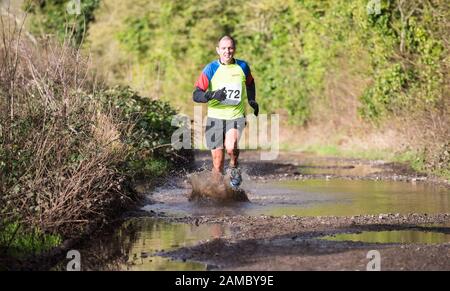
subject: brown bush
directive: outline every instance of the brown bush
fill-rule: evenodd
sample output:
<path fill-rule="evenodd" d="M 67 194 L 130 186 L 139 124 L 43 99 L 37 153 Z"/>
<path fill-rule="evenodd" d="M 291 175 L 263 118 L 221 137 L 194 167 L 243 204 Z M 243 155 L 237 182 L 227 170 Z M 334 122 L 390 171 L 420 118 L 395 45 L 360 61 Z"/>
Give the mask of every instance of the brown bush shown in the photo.
<path fill-rule="evenodd" d="M 126 177 L 119 170 L 128 150 L 120 140 L 121 133 L 128 131 L 131 125 L 120 120 L 116 108 L 104 106 L 97 98 L 98 86 L 90 72 L 90 61 L 80 53 L 79 49 L 69 46 L 67 41 L 61 43 L 51 40 L 45 40 L 36 44 L 21 37 L 21 28 L 15 24 L 8 23 L 2 18 L 0 54 L 0 138 L 0 195 L 2 220 L 20 220 L 25 225 L 39 228 L 44 231 L 58 232 L 69 235 L 77 232 L 92 223 L 107 220 L 109 215 L 132 202 L 136 198 L 134 192 L 125 187 Z"/>

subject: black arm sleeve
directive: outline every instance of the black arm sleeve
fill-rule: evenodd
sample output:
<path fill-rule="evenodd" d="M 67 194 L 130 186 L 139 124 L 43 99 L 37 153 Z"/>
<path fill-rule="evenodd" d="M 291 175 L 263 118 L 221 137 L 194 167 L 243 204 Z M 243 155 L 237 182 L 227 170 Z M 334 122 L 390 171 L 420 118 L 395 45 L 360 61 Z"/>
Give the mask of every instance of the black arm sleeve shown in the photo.
<path fill-rule="evenodd" d="M 204 92 L 204 91 L 197 87 L 196 88 L 193 93 L 193 101 L 199 103 L 207 103 L 209 101 L 208 96 L 208 92 Z"/>
<path fill-rule="evenodd" d="M 256 94 L 255 83 L 253 80 L 250 85 L 246 85 L 247 94 L 248 102 L 255 101 L 256 97 Z"/>

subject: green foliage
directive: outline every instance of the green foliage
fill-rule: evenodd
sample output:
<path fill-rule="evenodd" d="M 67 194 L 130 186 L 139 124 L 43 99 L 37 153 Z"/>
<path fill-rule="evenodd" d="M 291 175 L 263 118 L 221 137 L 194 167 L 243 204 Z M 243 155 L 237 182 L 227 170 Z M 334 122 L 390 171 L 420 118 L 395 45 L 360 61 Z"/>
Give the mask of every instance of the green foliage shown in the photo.
<path fill-rule="evenodd" d="M 119 32 L 117 36 L 120 42 L 125 44 L 128 51 L 136 53 L 140 56 L 144 56 L 148 52 L 150 43 L 152 38 L 152 30 L 156 27 L 146 18 L 130 18 L 126 20 L 126 24 L 129 28 L 125 31 Z"/>
<path fill-rule="evenodd" d="M 368 0 L 346 1 L 306 0 L 298 1 L 290 0 L 281 2 L 274 0 L 252 1 L 235 0 L 202 2 L 191 0 L 156 1 L 149 2 L 134 0 L 135 4 L 143 9 L 136 10 L 125 8 L 115 0 L 111 0 L 96 14 L 109 16 L 114 9 L 120 9 L 116 15 L 123 15 L 122 22 L 103 33 L 110 36 L 110 42 L 118 41 L 124 53 L 121 58 L 119 51 L 106 55 L 114 59 L 108 61 L 111 67 L 120 67 L 126 63 L 132 74 L 139 77 L 126 81 L 123 69 L 114 70 L 112 79 L 123 85 L 128 85 L 153 98 L 162 98 L 187 111 L 194 82 L 202 67 L 216 57 L 214 47 L 218 37 L 224 34 L 233 34 L 238 41 L 237 57 L 248 60 L 256 78 L 258 99 L 266 113 L 287 111 L 291 123 L 305 124 L 327 99 L 323 96 L 327 79 L 326 72 L 334 71 L 342 59 L 350 66 L 359 61 L 368 65 L 363 72 L 371 82 L 359 97 L 361 115 L 371 120 L 377 120 L 406 110 L 419 110 L 428 106 L 436 106 L 443 97 L 442 92 L 446 69 L 444 59 L 449 54 L 443 42 L 447 36 L 448 6 L 443 0 L 425 1 L 380 0 L 380 13 L 367 13 Z M 80 42 L 85 29 L 84 23 L 91 23 L 100 0 L 83 0 L 83 14 L 78 17 L 67 15 L 65 7 L 66 1 L 54 0 L 34 2 L 29 7 L 34 16 L 32 26 L 34 31 L 56 32 L 61 36 L 65 32 L 64 23 L 76 21 L 76 41 Z M 90 39 L 95 51 L 97 39 Z M 105 52 L 101 52 L 98 56 L 101 61 Z M 94 28 L 101 25 L 94 22 Z"/>
<path fill-rule="evenodd" d="M 138 168 L 143 168 L 146 172 L 151 174 L 152 176 L 157 177 L 164 176 L 170 168 L 170 164 L 168 160 L 159 158 L 154 158 L 154 159 L 143 161 L 144 165 L 139 165 L 140 167 Z"/>
<path fill-rule="evenodd" d="M 74 36 L 70 39 L 78 46 L 83 40 L 89 28 L 89 24 L 95 20 L 94 13 L 95 9 L 99 6 L 100 0 L 80 0 L 80 14 L 72 13 L 68 13 L 68 6 L 71 2 L 66 0 L 25 0 L 23 9 L 32 15 L 29 27 L 31 32 L 37 35 L 46 34 L 54 34 L 62 40 L 68 33 Z M 69 11 L 74 8 L 69 6 Z M 77 3 L 74 0 L 72 3 Z"/>
<path fill-rule="evenodd" d="M 441 17 L 448 14 L 448 5 L 444 4 L 444 1 L 418 2 L 382 1 L 381 14 L 372 14 L 366 20 L 364 27 L 370 30 L 369 37 L 362 37 L 363 42 L 369 49 L 373 73 L 373 84 L 367 88 L 360 98 L 361 104 L 360 113 L 369 119 L 377 120 L 381 117 L 387 117 L 391 114 L 404 113 L 420 110 L 428 106 L 436 106 L 443 97 L 441 89 L 445 86 L 443 74 L 447 70 L 444 59 L 448 54 L 442 43 L 444 35 L 440 34 L 447 21 Z"/>
<path fill-rule="evenodd" d="M 22 224 L 15 222 L 13 223 L 7 223 L 2 226 L 0 233 L 0 248 L 9 255 L 15 257 L 22 257 L 41 253 L 61 244 L 62 240 L 59 235 L 49 234 L 45 234 L 37 228 L 28 229 Z"/>
<path fill-rule="evenodd" d="M 328 71 L 335 70 L 341 59 L 350 65 L 366 54 L 368 58 L 364 62 L 369 65 L 364 72 L 372 82 L 360 97 L 362 115 L 374 121 L 399 111 L 436 104 L 442 96 L 439 90 L 444 80 L 444 70 L 443 59 L 447 53 L 442 44 L 442 36 L 433 32 L 444 29 L 444 20 L 432 16 L 437 11 L 445 12 L 444 1 L 420 2 L 416 5 L 402 4 L 398 1 L 381 1 L 380 14 L 367 12 L 367 0 L 351 1 L 315 1 L 311 0 L 278 2 L 274 0 L 254 1 L 231 0 L 204 4 L 197 1 L 155 1 L 149 9 L 141 14 L 128 17 L 116 37 L 127 52 L 136 57 L 132 62 L 145 76 L 147 90 L 150 95 L 170 101 L 186 109 L 195 79 L 204 65 L 215 58 L 214 45 L 218 37 L 227 33 L 234 35 L 238 41 L 237 57 L 248 60 L 257 82 L 257 95 L 263 109 L 269 113 L 277 111 L 287 111 L 292 123 L 303 124 L 309 120 L 317 105 L 327 101 L 323 96 Z"/>
<path fill-rule="evenodd" d="M 406 85 L 408 80 L 408 76 L 399 64 L 395 64 L 379 73 L 375 78 L 374 85 L 368 88 L 361 97 L 361 100 L 364 106 L 360 108 L 362 115 L 374 120 L 382 116 L 385 116 L 387 112 L 392 113 L 393 108 L 401 108 L 402 105 L 407 105 L 408 101 L 404 93 L 404 88 Z"/>
<path fill-rule="evenodd" d="M 132 175 L 159 176 L 165 174 L 170 167 L 179 162 L 180 154 L 175 151 L 171 145 L 171 138 L 173 131 L 178 128 L 171 125 L 172 118 L 177 112 L 171 107 L 169 103 L 142 97 L 128 87 L 117 87 L 100 91 L 97 95 L 106 106 L 116 108 L 120 113 L 119 119 L 123 122 L 128 122 L 134 125 L 127 133 L 122 136 L 122 140 L 128 147 L 128 155 L 125 162 L 124 170 Z"/>

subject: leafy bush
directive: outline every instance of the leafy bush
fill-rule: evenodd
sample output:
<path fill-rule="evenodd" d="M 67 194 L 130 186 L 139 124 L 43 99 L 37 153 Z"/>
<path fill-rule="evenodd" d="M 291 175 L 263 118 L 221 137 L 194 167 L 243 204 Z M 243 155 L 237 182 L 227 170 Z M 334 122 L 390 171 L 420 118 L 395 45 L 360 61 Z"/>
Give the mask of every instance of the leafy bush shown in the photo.
<path fill-rule="evenodd" d="M 71 32 L 73 41 L 76 45 L 80 44 L 85 37 L 89 27 L 89 24 L 95 19 L 94 14 L 95 9 L 99 6 L 100 0 L 85 0 L 79 1 L 80 5 L 80 14 L 70 14 L 68 11 L 68 6 L 72 3 L 76 3 L 76 1 L 60 0 L 24 0 L 24 10 L 35 16 L 31 18 L 30 31 L 38 35 L 42 33 L 55 35 L 62 40 L 66 36 L 68 32 Z"/>
<path fill-rule="evenodd" d="M 171 126 L 172 118 L 177 112 L 166 102 L 142 97 L 128 87 L 117 87 L 103 90 L 98 93 L 99 98 L 107 108 L 116 108 L 119 112 L 118 119 L 122 122 L 132 123 L 133 125 L 126 134 L 122 134 L 122 142 L 128 146 L 128 153 L 125 164 L 123 168 L 127 174 L 134 176 L 138 175 L 151 177 L 154 176 L 160 176 L 174 165 L 182 164 L 191 161 L 192 157 L 190 151 L 175 151 L 171 145 L 171 138 L 173 131 L 178 128 Z"/>
<path fill-rule="evenodd" d="M 5 93 L 0 95 L 0 111 L 0 168 L 0 215 L 3 221 L 18 223 L 31 232 L 36 228 L 45 233 L 57 233 L 65 236 L 78 235 L 89 225 L 107 221 L 123 209 L 132 205 L 140 196 L 130 188 L 130 181 L 138 175 L 156 176 L 165 174 L 175 162 L 186 159 L 183 154 L 172 150 L 170 146 L 170 140 L 173 129 L 170 124 L 171 118 L 175 111 L 166 103 L 141 97 L 128 88 L 107 88 L 97 84 L 90 75 L 89 60 L 73 47 L 52 40 L 34 45 L 19 36 L 3 30 L 0 34 L 4 41 L 0 47 L 0 57 L 7 64 L 0 67 L 0 90 Z"/>
<path fill-rule="evenodd" d="M 380 73 L 376 77 L 374 86 L 368 88 L 365 93 L 361 96 L 361 100 L 364 106 L 360 108 L 362 115 L 370 119 L 375 120 L 381 117 L 384 117 L 395 110 L 400 108 L 403 106 L 408 105 L 408 100 L 404 93 L 404 88 L 406 85 L 408 80 L 408 76 L 399 64 L 394 64 L 389 68 Z"/>

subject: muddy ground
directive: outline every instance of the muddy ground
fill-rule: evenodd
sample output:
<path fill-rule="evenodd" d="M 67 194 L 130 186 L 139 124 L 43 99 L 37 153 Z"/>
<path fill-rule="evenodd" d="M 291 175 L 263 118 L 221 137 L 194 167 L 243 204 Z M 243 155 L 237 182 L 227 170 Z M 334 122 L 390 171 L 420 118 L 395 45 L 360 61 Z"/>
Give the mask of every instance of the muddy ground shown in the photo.
<path fill-rule="evenodd" d="M 30 267 L 22 267 L 17 269 L 44 270 L 65 270 L 68 261 L 65 255 L 68 249 L 78 249 L 82 255 L 82 270 L 132 270 L 134 263 L 169 258 L 171 262 L 186 262 L 185 266 L 166 264 L 167 269 L 187 270 L 197 262 L 208 270 L 366 270 L 370 260 L 367 256 L 369 251 L 374 250 L 380 252 L 380 270 L 450 270 L 450 238 L 445 242 L 431 244 L 419 243 L 369 243 L 345 240 L 333 241 L 323 237 L 344 234 L 357 234 L 372 231 L 415 231 L 429 234 L 450 235 L 450 213 L 379 213 L 371 215 L 339 216 L 281 216 L 258 215 L 250 216 L 232 212 L 222 215 L 217 212 L 194 213 L 178 216 L 157 209 L 145 211 L 144 206 L 161 203 L 167 207 L 174 199 L 190 205 L 183 193 L 189 172 L 211 169 L 210 152 L 196 152 L 195 166 L 187 173 L 174 173 L 161 183 L 163 189 L 158 193 L 149 183 L 141 183 L 136 188 L 147 196 L 141 206 L 124 214 L 122 218 L 76 244 L 66 247 L 50 261 L 38 261 Z M 280 180 L 301 180 L 316 179 L 325 181 L 335 179 L 385 181 L 403 181 L 414 184 L 429 184 L 450 191 L 448 181 L 414 172 L 405 165 L 375 161 L 368 161 L 356 159 L 324 158 L 302 153 L 281 153 L 277 159 L 272 161 L 261 161 L 258 152 L 244 151 L 240 156 L 241 166 L 246 172 L 246 178 L 262 186 Z M 176 247 L 161 250 L 160 242 L 151 248 L 151 237 L 144 237 L 139 247 L 135 248 L 143 229 L 124 223 L 142 219 L 145 226 L 148 218 L 154 223 L 177 223 L 198 226 L 219 226 L 227 231 L 205 240 L 203 238 L 187 247 Z M 154 269 L 154 265 L 141 265 L 142 269 Z M 450 201 L 443 201 L 447 206 Z"/>
<path fill-rule="evenodd" d="M 229 226 L 231 230 L 231 235 L 204 242 L 192 247 L 181 248 L 167 252 L 162 251 L 157 254 L 185 261 L 195 261 L 207 264 L 209 269 L 226 270 L 365 270 L 370 260 L 366 257 L 369 250 L 376 250 L 380 252 L 382 270 L 450 270 L 450 243 L 434 244 L 369 243 L 346 241 L 326 241 L 319 237 L 341 233 L 359 233 L 365 231 L 412 230 L 450 234 L 450 213 L 437 214 L 415 213 L 406 214 L 392 213 L 381 213 L 377 215 L 366 215 L 347 217 L 307 217 L 285 216 L 280 217 L 264 216 L 232 216 L 222 217 L 208 216 L 175 218 L 154 212 L 153 215 L 168 221 L 190 223 L 197 225 L 208 223 L 217 223 Z M 246 170 L 251 179 L 261 182 L 286 179 L 360 179 L 406 181 L 413 183 L 433 183 L 449 188 L 448 182 L 413 171 L 404 165 L 374 161 L 351 159 L 318 158 L 298 153 L 281 154 L 276 161 L 259 161 L 257 152 L 241 153 L 241 164 Z M 323 169 L 332 169 L 341 168 L 348 169 L 347 173 L 325 174 L 302 174 L 302 165 L 313 164 L 320 169 L 323 161 Z M 211 168 L 209 153 L 197 153 L 196 160 L 198 168 Z M 370 170 L 365 173 L 352 173 L 350 169 L 362 167 Z"/>
<path fill-rule="evenodd" d="M 158 254 L 182 260 L 197 261 L 210 264 L 218 269 L 233 270 L 365 270 L 369 261 L 366 257 L 369 250 L 378 250 L 381 256 L 382 270 L 450 270 L 450 244 L 434 245 L 412 244 L 388 244 L 326 241 L 319 238 L 321 237 L 341 233 L 358 233 L 364 231 L 403 230 L 414 230 L 445 233 L 450 234 L 450 214 L 431 215 L 417 214 L 401 215 L 397 214 L 384 214 L 377 216 L 372 215 L 351 217 L 297 217 L 293 216 L 277 217 L 266 216 L 252 217 L 236 217 L 218 218 L 208 217 L 172 219 L 172 221 L 187 222 L 198 225 L 204 223 L 222 223 L 231 227 L 232 233 L 229 237 L 215 239 L 193 247 L 178 249 L 174 251 Z"/>

